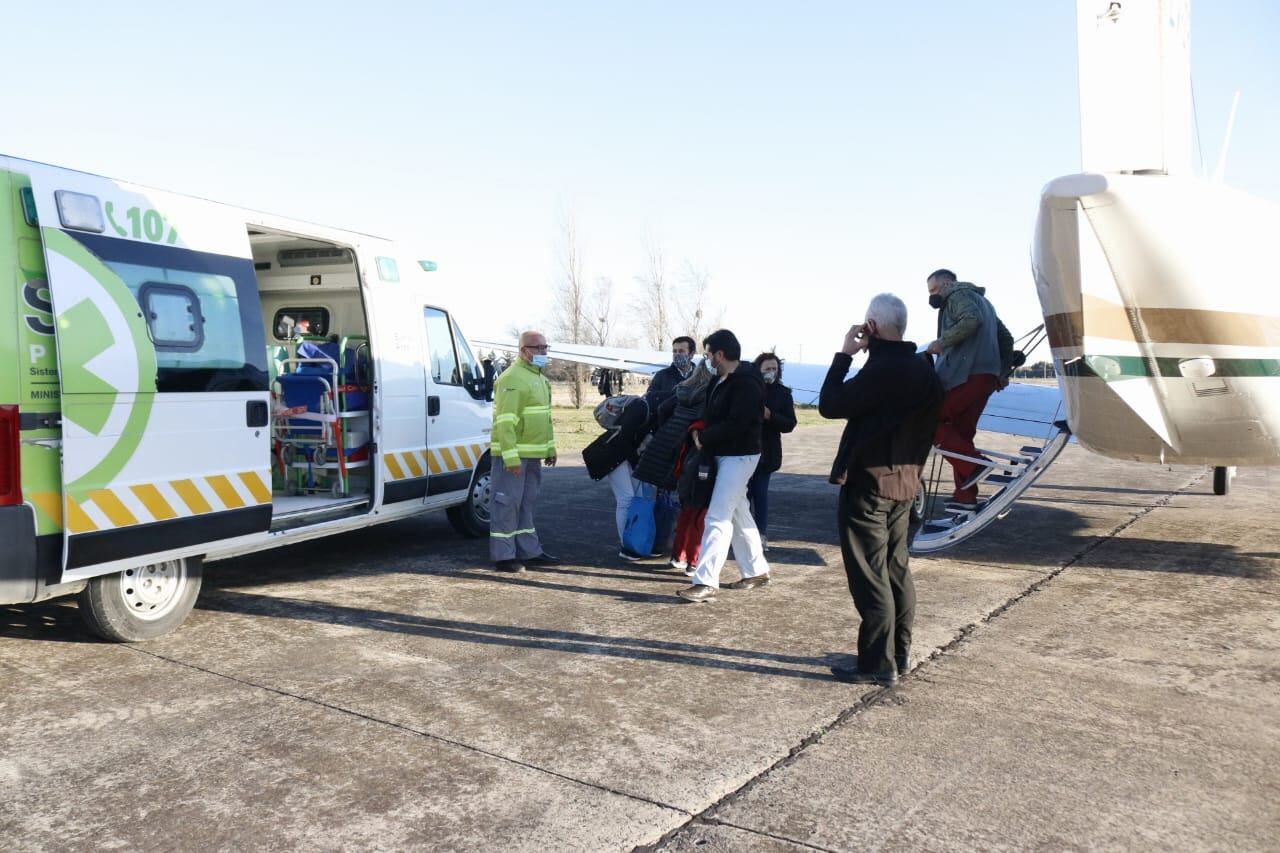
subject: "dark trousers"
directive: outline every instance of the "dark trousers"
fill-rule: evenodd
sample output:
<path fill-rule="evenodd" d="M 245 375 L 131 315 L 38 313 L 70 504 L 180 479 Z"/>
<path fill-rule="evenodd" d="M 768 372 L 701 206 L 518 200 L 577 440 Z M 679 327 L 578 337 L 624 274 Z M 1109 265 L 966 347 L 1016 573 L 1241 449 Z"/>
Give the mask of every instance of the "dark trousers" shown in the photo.
<path fill-rule="evenodd" d="M 909 652 L 915 604 L 915 591 L 908 564 L 910 500 L 888 500 L 845 485 L 840 488 L 838 503 L 838 522 L 842 553 L 850 591 L 861 619 L 858 640 L 858 669 L 865 672 L 887 672 L 895 669 L 895 657 Z"/>
<path fill-rule="evenodd" d="M 973 443 L 977 428 L 977 424 L 988 400 L 998 387 L 998 378 L 990 374 L 973 374 L 966 382 L 947 391 L 944 399 L 934 440 L 935 445 L 943 449 L 977 459 L 978 453 Z M 980 469 L 980 465 L 948 457 L 953 470 L 955 487 L 952 498 L 958 501 L 975 502 L 978 495 L 978 487 L 963 488 L 963 484 Z"/>
<path fill-rule="evenodd" d="M 748 482 L 747 490 L 753 517 L 762 536 L 767 534 L 768 510 L 768 489 L 772 472 L 761 471 L 759 467 Z"/>

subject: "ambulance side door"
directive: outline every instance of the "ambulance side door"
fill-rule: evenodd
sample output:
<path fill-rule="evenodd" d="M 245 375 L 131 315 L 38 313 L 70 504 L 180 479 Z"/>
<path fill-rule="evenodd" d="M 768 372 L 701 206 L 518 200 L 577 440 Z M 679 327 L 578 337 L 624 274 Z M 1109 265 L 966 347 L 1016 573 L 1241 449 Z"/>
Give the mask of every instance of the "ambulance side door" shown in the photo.
<path fill-rule="evenodd" d="M 265 341 L 253 262 L 243 221 L 219 205 L 48 167 L 32 175 L 55 319 L 62 409 L 63 579 L 68 580 L 203 552 L 208 543 L 267 531 L 272 514 L 269 472 L 269 412 Z"/>

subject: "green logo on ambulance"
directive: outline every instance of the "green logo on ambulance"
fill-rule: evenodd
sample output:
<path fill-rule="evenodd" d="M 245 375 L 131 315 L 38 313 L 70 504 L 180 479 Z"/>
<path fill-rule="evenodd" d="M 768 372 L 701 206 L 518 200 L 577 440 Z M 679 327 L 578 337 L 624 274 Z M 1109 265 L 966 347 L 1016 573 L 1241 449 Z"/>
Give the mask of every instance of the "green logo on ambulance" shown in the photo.
<path fill-rule="evenodd" d="M 142 442 L 156 389 L 156 358 L 139 305 L 123 280 L 76 240 L 55 227 L 42 229 L 57 314 L 57 341 L 62 390 L 62 414 L 64 425 L 63 478 L 68 492 L 79 501 L 87 492 L 109 485 L 125 467 Z"/>

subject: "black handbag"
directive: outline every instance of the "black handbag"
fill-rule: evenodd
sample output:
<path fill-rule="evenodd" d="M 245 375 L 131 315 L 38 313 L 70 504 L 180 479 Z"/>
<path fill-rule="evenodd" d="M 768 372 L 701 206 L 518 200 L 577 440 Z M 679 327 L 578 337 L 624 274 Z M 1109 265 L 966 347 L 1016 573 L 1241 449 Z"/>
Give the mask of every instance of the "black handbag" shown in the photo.
<path fill-rule="evenodd" d="M 704 508 L 710 505 L 716 478 L 716 461 L 714 455 L 706 454 L 691 445 L 686 450 L 677 487 L 682 507 Z"/>

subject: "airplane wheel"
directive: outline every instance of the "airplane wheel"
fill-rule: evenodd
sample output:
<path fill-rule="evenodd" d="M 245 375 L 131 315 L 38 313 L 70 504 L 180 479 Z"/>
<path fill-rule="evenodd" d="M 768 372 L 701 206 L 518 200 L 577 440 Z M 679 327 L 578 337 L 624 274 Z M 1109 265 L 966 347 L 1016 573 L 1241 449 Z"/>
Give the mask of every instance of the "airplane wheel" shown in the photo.
<path fill-rule="evenodd" d="M 915 524 L 922 523 L 925 519 L 925 514 L 928 501 L 927 491 L 925 482 L 921 480 L 915 497 L 911 505 L 910 512 L 910 523 Z"/>
<path fill-rule="evenodd" d="M 1215 495 L 1222 496 L 1228 494 L 1232 477 L 1230 468 L 1227 466 L 1215 466 L 1213 476 L 1213 491 Z"/>

